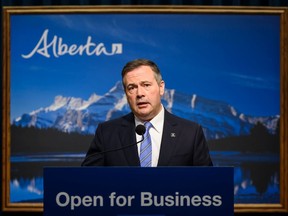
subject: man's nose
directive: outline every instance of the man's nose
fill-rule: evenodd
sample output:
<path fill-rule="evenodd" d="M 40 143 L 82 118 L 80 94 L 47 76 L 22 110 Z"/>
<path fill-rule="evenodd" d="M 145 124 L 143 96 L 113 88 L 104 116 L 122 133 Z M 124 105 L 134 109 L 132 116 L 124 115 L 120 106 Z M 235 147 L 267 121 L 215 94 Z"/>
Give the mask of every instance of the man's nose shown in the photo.
<path fill-rule="evenodd" d="M 137 94 L 138 98 L 139 96 L 143 96 L 144 94 L 144 87 L 140 86 L 138 86 L 137 90 Z"/>

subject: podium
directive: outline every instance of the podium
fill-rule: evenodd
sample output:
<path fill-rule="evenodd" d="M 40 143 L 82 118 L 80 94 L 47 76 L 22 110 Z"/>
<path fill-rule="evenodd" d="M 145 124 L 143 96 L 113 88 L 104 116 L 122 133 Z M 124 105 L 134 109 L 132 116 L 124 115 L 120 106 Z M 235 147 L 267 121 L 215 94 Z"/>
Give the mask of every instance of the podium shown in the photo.
<path fill-rule="evenodd" d="M 151 168 L 129 167 L 44 167 L 44 216 L 63 216 L 67 215 L 103 216 L 176 216 L 200 215 L 227 216 L 233 215 L 234 207 L 233 181 L 234 171 L 233 167 L 163 167 Z"/>

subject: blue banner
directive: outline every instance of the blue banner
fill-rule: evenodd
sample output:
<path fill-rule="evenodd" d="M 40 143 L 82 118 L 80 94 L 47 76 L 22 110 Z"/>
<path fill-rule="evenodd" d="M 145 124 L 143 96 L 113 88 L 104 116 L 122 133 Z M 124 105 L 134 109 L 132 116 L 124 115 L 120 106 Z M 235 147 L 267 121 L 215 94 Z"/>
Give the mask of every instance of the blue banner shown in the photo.
<path fill-rule="evenodd" d="M 234 172 L 232 167 L 174 167 L 142 168 L 98 167 L 50 167 L 44 168 L 44 216 L 51 216 L 78 215 L 93 216 L 170 216 L 201 215 L 226 216 L 233 215 L 234 206 L 233 179 Z"/>

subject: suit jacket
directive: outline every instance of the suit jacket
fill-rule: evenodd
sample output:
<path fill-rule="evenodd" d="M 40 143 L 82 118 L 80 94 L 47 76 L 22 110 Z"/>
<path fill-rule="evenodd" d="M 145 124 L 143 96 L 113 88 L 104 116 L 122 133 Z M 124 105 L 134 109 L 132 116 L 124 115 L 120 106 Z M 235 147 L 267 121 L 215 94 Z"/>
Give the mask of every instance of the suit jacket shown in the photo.
<path fill-rule="evenodd" d="M 164 119 L 164 125 L 162 137 L 160 153 L 158 162 L 158 166 L 212 166 L 212 163 L 204 134 L 201 126 L 197 123 L 180 118 L 172 114 L 165 110 Z M 82 163 L 82 166 L 140 166 L 140 163 L 137 148 L 137 144 L 126 148 L 123 148 L 136 142 L 134 114 L 130 113 L 122 117 L 99 124 L 93 140 L 87 153 L 86 157 Z M 105 153 L 100 152 L 121 148 L 117 150 Z"/>

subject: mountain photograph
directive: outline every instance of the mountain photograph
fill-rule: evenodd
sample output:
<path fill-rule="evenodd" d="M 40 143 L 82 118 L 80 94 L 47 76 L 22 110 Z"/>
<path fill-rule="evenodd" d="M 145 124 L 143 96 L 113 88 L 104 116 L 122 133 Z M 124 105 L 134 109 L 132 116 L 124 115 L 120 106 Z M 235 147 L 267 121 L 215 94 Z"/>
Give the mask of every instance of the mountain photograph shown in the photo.
<path fill-rule="evenodd" d="M 7 179 L 10 187 L 9 196 L 11 203 L 43 203 L 43 168 L 48 166 L 80 166 L 84 158 L 99 123 L 117 118 L 130 112 L 121 81 L 121 69 L 127 62 L 137 58 L 147 58 L 157 63 L 162 73 L 166 89 L 161 101 L 167 111 L 186 119 L 196 122 L 202 126 L 207 140 L 214 166 L 234 166 L 234 203 L 279 203 L 280 195 L 280 93 L 279 20 L 277 16 L 226 14 L 136 14 L 109 14 L 109 20 L 106 14 L 56 14 L 39 14 L 19 15 L 11 17 L 10 57 L 9 74 L 3 83 L 7 84 L 7 117 L 9 123 L 5 129 L 9 153 L 7 157 L 8 171 Z"/>
<path fill-rule="evenodd" d="M 128 113 L 130 109 L 127 103 L 126 98 L 121 81 L 119 81 L 105 94 L 100 96 L 94 93 L 86 100 L 81 98 L 56 96 L 54 101 L 49 107 L 43 107 L 25 114 L 13 120 L 12 125 L 12 150 L 19 146 L 23 147 L 23 143 L 20 145 L 14 142 L 13 129 L 18 127 L 18 131 L 27 130 L 30 128 L 37 129 L 43 133 L 54 131 L 64 136 L 58 140 L 50 140 L 50 143 L 59 143 L 54 145 L 55 151 L 61 151 L 62 147 L 64 152 L 69 149 L 77 152 L 76 149 L 85 151 L 87 147 L 87 143 L 80 141 L 76 144 L 67 148 L 71 142 L 68 138 L 66 142 L 63 137 L 75 136 L 76 134 L 80 137 L 88 137 L 92 138 L 99 123 L 119 117 Z M 276 133 L 279 116 L 265 116 L 259 117 L 249 116 L 238 112 L 236 108 L 225 102 L 208 99 L 194 94 L 190 95 L 179 92 L 173 89 L 171 90 L 167 89 L 162 100 L 164 106 L 168 111 L 186 119 L 194 121 L 202 125 L 207 141 L 209 142 L 220 140 L 231 137 L 245 137 L 250 135 L 252 129 L 259 124 L 266 128 L 267 132 L 272 135 Z M 26 139 L 20 139 L 19 134 L 22 134 L 17 132 L 17 138 L 34 147 L 26 150 L 29 154 L 29 149 L 35 152 L 35 146 L 44 144 L 45 141 L 38 141 L 39 145 L 32 140 L 38 136 L 26 136 Z M 56 139 L 58 136 L 48 136 L 52 139 Z M 230 146 L 230 150 L 233 150 L 233 141 Z M 217 146 L 213 146 L 213 150 L 217 150 Z M 46 150 L 42 146 L 41 151 Z"/>

